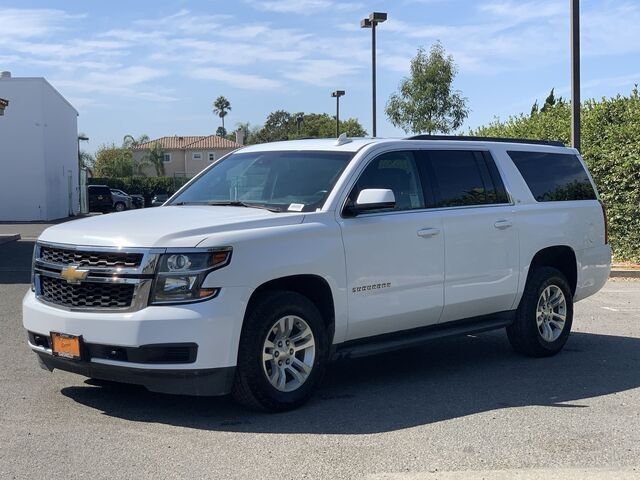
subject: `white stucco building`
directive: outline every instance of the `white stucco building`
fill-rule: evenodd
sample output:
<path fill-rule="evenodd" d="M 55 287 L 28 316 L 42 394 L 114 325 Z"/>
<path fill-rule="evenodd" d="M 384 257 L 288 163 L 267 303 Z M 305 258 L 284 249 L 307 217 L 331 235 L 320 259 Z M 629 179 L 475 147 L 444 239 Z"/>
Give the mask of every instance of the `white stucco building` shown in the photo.
<path fill-rule="evenodd" d="M 6 99 L 9 103 L 0 119 L 0 221 L 52 220 L 78 213 L 79 205 L 77 135 L 77 111 L 64 97 L 43 78 L 13 77 L 6 71 L 0 74 L 0 98 Z"/>

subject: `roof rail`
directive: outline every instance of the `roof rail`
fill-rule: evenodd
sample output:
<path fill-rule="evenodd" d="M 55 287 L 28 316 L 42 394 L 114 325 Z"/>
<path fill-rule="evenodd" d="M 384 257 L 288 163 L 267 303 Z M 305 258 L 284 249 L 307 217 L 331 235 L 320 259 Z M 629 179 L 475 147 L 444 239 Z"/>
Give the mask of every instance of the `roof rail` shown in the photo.
<path fill-rule="evenodd" d="M 420 140 L 463 141 L 487 141 L 505 143 L 509 143 L 532 144 L 564 147 L 565 145 L 563 142 L 554 140 L 539 140 L 515 138 L 492 137 L 474 136 L 466 136 L 434 135 L 423 134 L 404 138 L 407 140 Z"/>

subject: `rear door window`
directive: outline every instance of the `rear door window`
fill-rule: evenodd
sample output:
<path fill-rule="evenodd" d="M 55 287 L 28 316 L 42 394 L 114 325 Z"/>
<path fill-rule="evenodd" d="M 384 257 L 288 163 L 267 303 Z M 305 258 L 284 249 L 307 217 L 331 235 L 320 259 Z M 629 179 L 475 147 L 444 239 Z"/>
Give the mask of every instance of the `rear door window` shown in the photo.
<path fill-rule="evenodd" d="M 596 194 L 586 171 L 579 159 L 575 154 L 517 151 L 507 151 L 509 155 L 520 172 L 536 200 L 540 202 L 555 201 L 588 200 L 596 199 Z"/>
<path fill-rule="evenodd" d="M 432 182 L 436 197 L 435 206 L 439 208 L 481 205 L 508 203 L 506 191 L 493 160 L 488 152 L 465 150 L 426 150 L 421 153 L 426 157 L 425 168 L 425 174 Z"/>

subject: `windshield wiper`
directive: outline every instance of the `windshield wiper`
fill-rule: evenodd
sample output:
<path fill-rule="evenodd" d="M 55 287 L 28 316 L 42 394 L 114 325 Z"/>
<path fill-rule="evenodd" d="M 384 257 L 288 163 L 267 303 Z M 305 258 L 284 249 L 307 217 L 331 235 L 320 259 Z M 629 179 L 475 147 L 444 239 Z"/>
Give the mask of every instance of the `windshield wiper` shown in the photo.
<path fill-rule="evenodd" d="M 213 201 L 193 202 L 184 201 L 171 204 L 173 206 L 201 205 L 218 206 L 236 206 L 241 207 L 262 209 L 274 212 L 282 212 L 280 208 L 271 207 L 261 204 L 248 203 L 240 201 Z"/>
<path fill-rule="evenodd" d="M 255 208 L 267 210 L 273 212 L 281 212 L 282 210 L 278 208 L 271 207 L 261 204 L 248 203 L 241 201 L 212 201 L 205 204 L 212 206 L 233 206 L 251 208 Z"/>

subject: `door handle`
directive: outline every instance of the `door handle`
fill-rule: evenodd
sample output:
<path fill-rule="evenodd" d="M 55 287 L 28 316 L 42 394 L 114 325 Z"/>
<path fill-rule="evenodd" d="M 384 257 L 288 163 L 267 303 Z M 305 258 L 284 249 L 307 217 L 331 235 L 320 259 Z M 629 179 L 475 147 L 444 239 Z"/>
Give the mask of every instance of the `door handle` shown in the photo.
<path fill-rule="evenodd" d="M 513 225 L 511 221 L 504 219 L 500 220 L 499 220 L 494 223 L 494 227 L 498 229 L 505 229 L 510 227 Z"/>
<path fill-rule="evenodd" d="M 426 238 L 432 237 L 437 235 L 440 234 L 440 229 L 436 228 L 425 228 L 418 231 L 417 234 L 419 237 Z"/>

